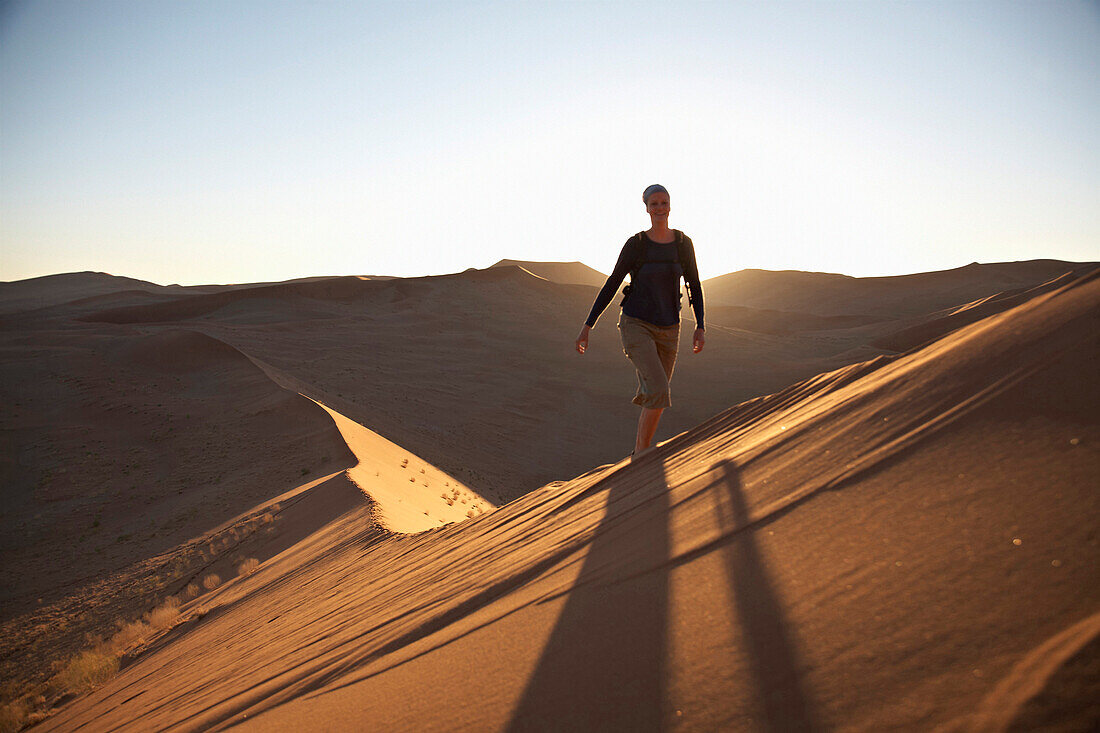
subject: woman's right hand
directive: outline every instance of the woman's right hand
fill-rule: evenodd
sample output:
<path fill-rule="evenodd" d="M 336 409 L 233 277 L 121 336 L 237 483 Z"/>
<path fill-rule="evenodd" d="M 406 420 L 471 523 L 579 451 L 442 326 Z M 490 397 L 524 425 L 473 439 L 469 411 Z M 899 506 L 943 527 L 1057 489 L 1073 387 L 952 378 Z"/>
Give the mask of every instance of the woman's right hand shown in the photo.
<path fill-rule="evenodd" d="M 576 350 L 579 354 L 584 354 L 588 346 L 590 328 L 588 325 L 584 325 L 576 340 L 575 346 Z"/>

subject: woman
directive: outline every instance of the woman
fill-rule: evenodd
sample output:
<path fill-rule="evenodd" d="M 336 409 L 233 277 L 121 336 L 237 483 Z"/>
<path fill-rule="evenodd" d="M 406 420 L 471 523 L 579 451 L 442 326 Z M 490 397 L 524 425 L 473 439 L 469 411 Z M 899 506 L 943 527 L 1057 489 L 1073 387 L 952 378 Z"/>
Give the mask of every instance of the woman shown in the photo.
<path fill-rule="evenodd" d="M 669 229 L 670 196 L 663 186 L 655 184 L 644 189 L 643 200 L 651 220 L 651 228 L 632 237 L 624 245 L 613 271 L 602 288 L 576 341 L 576 350 L 583 355 L 588 347 L 589 332 L 612 299 L 619 285 L 627 274 L 631 274 L 631 284 L 626 288 L 619 324 L 624 351 L 636 368 L 639 386 L 633 402 L 641 406 L 633 455 L 639 455 L 650 447 L 663 410 L 670 406 L 669 384 L 677 354 L 680 329 L 680 277 L 686 280 L 697 327 L 693 336 L 693 352 L 699 354 L 705 343 L 703 297 L 692 241 L 680 231 Z"/>

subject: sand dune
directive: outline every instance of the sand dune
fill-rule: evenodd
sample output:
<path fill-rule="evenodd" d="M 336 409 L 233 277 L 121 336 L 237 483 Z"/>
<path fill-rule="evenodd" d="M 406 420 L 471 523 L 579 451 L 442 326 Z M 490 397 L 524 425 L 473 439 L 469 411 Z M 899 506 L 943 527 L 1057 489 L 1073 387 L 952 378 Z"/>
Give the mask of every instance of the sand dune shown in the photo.
<path fill-rule="evenodd" d="M 1096 268 L 1085 267 L 1064 274 L 1035 287 L 1009 290 L 917 319 L 917 323 L 909 325 L 875 339 L 871 342 L 874 346 L 895 351 L 906 351 L 939 338 L 961 327 L 1017 306 L 1039 295 L 1055 290 Z"/>
<path fill-rule="evenodd" d="M 238 350 L 210 336 L 189 330 L 169 329 L 150 334 L 50 322 L 27 325 L 6 335 L 0 362 L 0 388 L 4 404 L 0 477 L 5 508 L 0 516 L 0 642 L 3 675 L 47 669 L 52 659 L 37 650 L 35 644 L 47 638 L 55 649 L 72 648 L 160 594 L 178 590 L 198 553 L 166 574 L 168 559 L 156 560 L 252 506 L 305 481 L 354 465 L 355 460 L 329 416 L 309 400 L 280 387 Z"/>
<path fill-rule="evenodd" d="M 633 371 L 622 355 L 613 311 L 606 313 L 593 333 L 590 351 L 580 360 L 569 346 L 595 295 L 595 287 L 547 282 L 513 265 L 443 276 L 376 281 L 346 278 L 182 296 L 166 302 L 83 315 L 89 321 L 186 325 L 209 333 L 296 380 L 293 387 L 407 449 L 497 501 L 513 498 L 527 489 L 620 457 L 631 449 Z M 830 369 L 888 352 L 896 344 L 883 337 L 936 315 L 932 313 L 913 319 L 825 316 L 781 310 L 731 314 L 710 300 L 711 326 L 707 351 L 698 357 L 685 353 L 677 365 L 672 409 L 664 416 L 665 435 L 688 429 L 727 406 Z M 916 302 L 926 298 L 918 284 L 939 279 L 934 272 L 927 277 L 898 278 L 891 295 Z M 468 434 L 493 436 L 489 441 L 467 439 Z"/>
<path fill-rule="evenodd" d="M 493 504 L 470 488 L 402 448 L 329 408 L 321 405 L 329 413 L 359 463 L 347 471 L 348 476 L 376 506 L 375 518 L 382 527 L 395 532 L 414 533 L 474 517 L 496 508 Z"/>
<path fill-rule="evenodd" d="M 121 314 L 115 317 L 124 318 L 128 308 L 158 302 L 186 300 L 198 295 L 221 296 L 210 301 L 197 301 L 189 307 L 195 308 L 197 303 L 231 302 L 236 299 L 226 295 L 239 290 L 255 291 L 261 288 L 275 287 L 275 292 L 294 292 L 297 286 L 336 281 L 391 280 L 390 276 L 314 276 L 276 282 L 182 286 L 177 284 L 165 285 L 104 273 L 80 272 L 45 276 L 10 282 L 0 282 L 0 314 L 41 317 L 64 315 L 71 316 L 105 311 Z M 306 287 L 300 291 L 307 296 L 320 293 L 323 298 L 341 290 L 337 284 L 335 289 Z M 157 317 L 153 320 L 176 320 L 176 317 Z M 140 322 L 140 316 L 135 320 L 119 322 Z"/>
<path fill-rule="evenodd" d="M 978 267 L 984 281 L 1012 279 L 1016 287 L 900 317 L 889 298 L 927 305 L 974 290 L 972 271 L 891 279 L 880 315 L 851 317 L 800 309 L 712 305 L 707 351 L 696 357 L 683 349 L 661 435 L 680 435 L 637 463 L 622 462 L 633 440 L 632 371 L 621 353 L 612 313 L 605 314 L 583 359 L 570 347 L 597 288 L 560 283 L 515 264 L 422 279 L 309 278 L 285 283 L 152 289 L 118 280 L 117 289 L 34 301 L 48 304 L 3 320 L 1 459 L 5 496 L 0 658 L 5 679 L 42 678 L 52 660 L 212 574 L 229 581 L 184 605 L 181 626 L 130 649 L 118 680 L 59 712 L 47 727 L 206 727 L 254 717 L 260 727 L 553 728 L 983 728 L 1093 719 L 1078 690 L 1087 689 L 1094 634 L 1096 541 L 1097 394 L 1088 368 L 1096 359 L 1097 281 L 1032 281 L 1047 265 Z M 261 563 L 255 574 L 236 577 L 245 559 Z"/>
<path fill-rule="evenodd" d="M 709 304 L 798 311 L 824 316 L 855 315 L 895 318 L 917 316 L 966 303 L 1007 290 L 1035 286 L 1073 270 L 1099 263 L 1072 263 L 1052 260 L 982 264 L 976 263 L 950 270 L 899 276 L 856 278 L 838 274 L 785 271 L 745 270 L 710 279 L 703 283 Z"/>
<path fill-rule="evenodd" d="M 709 323 L 715 323 L 731 328 L 775 335 L 787 335 L 804 332 L 846 329 L 881 322 L 886 319 L 870 316 L 847 315 L 839 316 L 820 316 L 815 314 L 776 310 L 751 308 L 735 306 L 711 305 L 706 308 L 706 318 Z"/>
<path fill-rule="evenodd" d="M 733 729 L 983 729 L 1057 722 L 1086 729 L 1096 722 L 1096 683 L 1087 660 L 1096 643 L 1100 588 L 1096 585 L 1100 391 L 1092 373 L 1100 351 L 1100 278 L 1094 275 L 967 326 L 913 353 L 851 365 L 728 409 L 636 461 L 601 466 L 571 481 L 550 484 L 473 520 L 413 535 L 386 535 L 364 525 L 370 508 L 353 508 L 266 564 L 184 608 L 184 621 L 103 687 L 60 710 L 42 729 L 145 727 L 291 729 Z"/>
<path fill-rule="evenodd" d="M 328 299 L 351 298 L 361 293 L 372 284 L 368 279 L 351 276 L 268 285 L 244 286 L 210 292 L 184 295 L 167 302 L 148 305 L 124 307 L 100 311 L 85 317 L 87 321 L 113 323 L 141 323 L 175 321 L 204 316 L 223 308 L 248 300 L 258 300 L 278 298 L 313 298 Z"/>
<path fill-rule="evenodd" d="M 115 293 L 126 290 L 148 293 L 153 293 L 165 290 L 163 286 L 140 280 L 94 272 L 81 272 L 46 276 L 11 282 L 0 282 L 0 313 L 8 314 L 51 306 L 75 300 Z"/>
<path fill-rule="evenodd" d="M 595 296 L 595 287 L 548 282 L 513 265 L 442 276 L 376 281 L 355 279 L 184 296 L 167 302 L 83 315 L 84 320 L 198 329 L 230 344 L 291 379 L 284 386 L 312 397 L 418 455 L 495 501 L 512 499 L 533 487 L 575 474 L 628 453 L 632 443 L 634 374 L 623 355 L 613 313 L 606 314 L 593 334 L 590 351 L 580 360 L 570 345 Z M 680 359 L 673 409 L 665 416 L 666 435 L 689 428 L 731 404 L 778 389 L 813 374 L 885 352 L 865 343 L 880 333 L 784 337 L 726 328 L 716 321 L 705 355 Z"/>
<path fill-rule="evenodd" d="M 495 268 L 513 266 L 522 268 L 538 276 L 550 281 L 562 284 L 575 284 L 601 287 L 608 276 L 580 262 L 543 262 L 523 261 L 504 259 L 491 266 Z"/>

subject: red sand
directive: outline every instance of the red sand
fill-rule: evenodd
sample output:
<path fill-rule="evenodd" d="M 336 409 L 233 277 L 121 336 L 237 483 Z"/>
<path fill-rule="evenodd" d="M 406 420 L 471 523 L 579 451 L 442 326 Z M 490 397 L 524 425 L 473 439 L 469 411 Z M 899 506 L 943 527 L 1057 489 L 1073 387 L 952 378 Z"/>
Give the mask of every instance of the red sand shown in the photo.
<path fill-rule="evenodd" d="M 996 730 L 1053 724 L 1084 730 L 1100 721 L 1096 667 L 1100 611 L 1097 477 L 1100 473 L 1100 390 L 1095 376 L 1100 353 L 1100 278 L 1095 274 L 960 329 L 915 352 L 849 365 L 729 409 L 672 438 L 638 460 L 601 466 L 571 481 L 551 483 L 475 519 L 411 535 L 390 534 L 370 524 L 371 505 L 350 506 L 245 576 L 187 604 L 183 622 L 134 658 L 114 680 L 59 710 L 42 729 L 214 729 L 240 724 L 264 731 L 313 729 L 706 730 Z M 484 288 L 510 288 L 508 273 L 482 282 Z M 304 492 L 295 507 L 308 516 L 312 493 Z"/>

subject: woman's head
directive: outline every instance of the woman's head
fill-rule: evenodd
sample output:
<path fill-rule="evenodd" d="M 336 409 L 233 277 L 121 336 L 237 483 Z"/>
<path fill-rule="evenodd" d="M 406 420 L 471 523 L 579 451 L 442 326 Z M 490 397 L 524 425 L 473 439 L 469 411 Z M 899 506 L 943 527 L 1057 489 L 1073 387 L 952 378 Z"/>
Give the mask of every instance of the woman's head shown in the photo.
<path fill-rule="evenodd" d="M 664 193 L 667 197 L 668 193 L 666 188 L 659 184 L 653 184 L 646 188 L 643 193 L 643 201 L 648 208 L 649 202 L 649 198 L 655 193 Z"/>
<path fill-rule="evenodd" d="M 659 184 L 655 184 L 646 188 L 643 194 L 643 199 L 647 210 L 656 225 L 656 218 L 666 219 L 670 210 L 670 199 L 667 190 Z"/>

